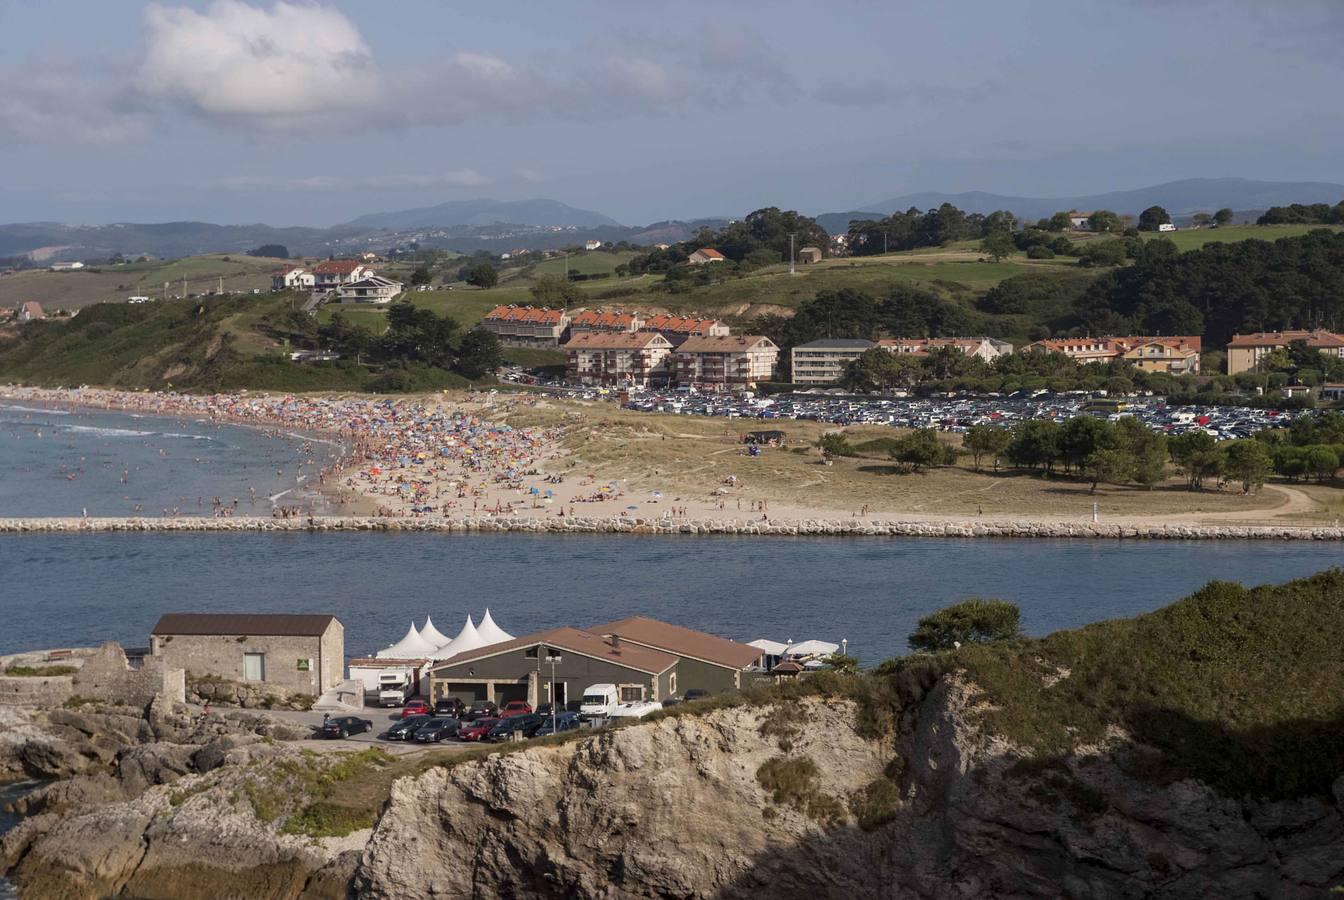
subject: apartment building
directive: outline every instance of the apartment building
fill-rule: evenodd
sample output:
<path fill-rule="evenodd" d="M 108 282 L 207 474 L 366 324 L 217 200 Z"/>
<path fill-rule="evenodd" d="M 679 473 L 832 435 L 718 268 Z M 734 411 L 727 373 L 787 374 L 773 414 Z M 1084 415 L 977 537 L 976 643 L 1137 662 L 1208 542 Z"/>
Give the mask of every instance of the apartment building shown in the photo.
<path fill-rule="evenodd" d="M 563 346 L 568 355 L 566 377 L 572 383 L 594 386 L 610 385 L 647 387 L 652 383 L 666 383 L 670 377 L 672 344 L 658 332 L 608 333 L 594 332 L 573 334 Z"/>
<path fill-rule="evenodd" d="M 496 335 L 502 343 L 514 346 L 555 348 L 559 346 L 570 321 L 569 315 L 562 310 L 527 306 L 501 305 L 491 310 L 482 320 L 482 327 Z"/>
<path fill-rule="evenodd" d="M 861 339 L 821 339 L 794 347 L 791 354 L 792 382 L 797 384 L 826 385 L 836 383 L 842 376 L 849 363 L 878 345 L 872 341 Z"/>
<path fill-rule="evenodd" d="M 1258 370 L 1263 357 L 1276 350 L 1285 349 L 1292 343 L 1301 341 L 1311 348 L 1331 356 L 1344 357 L 1344 337 L 1328 331 L 1291 330 L 1278 332 L 1263 332 L 1247 334 L 1235 334 L 1227 346 L 1227 363 L 1228 373 L 1233 375 L 1243 372 Z"/>
<path fill-rule="evenodd" d="M 679 385 L 702 386 L 720 389 L 740 389 L 753 387 L 758 382 L 772 380 L 780 349 L 767 337 L 756 335 L 697 335 L 688 337 L 675 349 L 673 363 L 675 378 Z"/>
<path fill-rule="evenodd" d="M 644 327 L 644 319 L 636 313 L 626 313 L 621 311 L 593 310 L 585 310 L 573 315 L 570 324 L 570 331 L 572 335 L 588 333 L 629 333 L 638 331 Z"/>
<path fill-rule="evenodd" d="M 999 357 L 1013 353 L 1013 345 L 1007 342 L 987 337 L 961 338 L 884 339 L 878 342 L 878 346 L 890 352 L 907 355 L 926 356 L 932 350 L 944 347 L 951 347 L 961 350 L 965 355 L 978 357 L 988 362 Z"/>

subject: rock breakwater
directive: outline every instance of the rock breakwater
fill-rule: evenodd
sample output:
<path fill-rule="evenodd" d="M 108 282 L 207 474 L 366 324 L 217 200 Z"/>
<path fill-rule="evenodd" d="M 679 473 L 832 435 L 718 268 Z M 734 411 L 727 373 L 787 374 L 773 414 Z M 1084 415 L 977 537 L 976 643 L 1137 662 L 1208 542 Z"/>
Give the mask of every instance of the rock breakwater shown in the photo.
<path fill-rule="evenodd" d="M 428 518 L 324 516 L 304 518 L 239 517 L 227 518 L 0 518 L 0 533 L 214 532 L 404 532 L 574 534 L 842 536 L 1144 540 L 1280 540 L 1344 541 L 1344 527 L 1330 526 L 1152 523 L 1089 523 L 1019 520 L 986 521 L 959 519 L 888 520 L 815 518 L 782 521 L 704 519 L 687 521 L 648 517 L 539 517 L 517 516 Z"/>

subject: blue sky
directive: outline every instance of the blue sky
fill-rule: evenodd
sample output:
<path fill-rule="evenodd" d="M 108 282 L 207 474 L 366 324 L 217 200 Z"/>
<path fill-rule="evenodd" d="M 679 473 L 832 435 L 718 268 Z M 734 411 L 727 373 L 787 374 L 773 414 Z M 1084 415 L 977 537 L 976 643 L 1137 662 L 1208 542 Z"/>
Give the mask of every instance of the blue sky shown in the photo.
<path fill-rule="evenodd" d="M 663 218 L 740 214 L 770 204 L 816 213 L 843 210 L 907 192 L 982 190 L 1033 197 L 1093 193 L 1200 175 L 1344 182 L 1338 48 L 1344 37 L 1344 4 L 1335 0 L 1187 0 L 916 2 L 553 3 L 461 4 L 438 1 L 274 3 L 269 0 L 143 3 L 126 0 L 0 0 L 0 221 L 116 222 L 182 219 L 327 225 L 369 212 L 475 197 L 550 197 L 637 225 Z"/>

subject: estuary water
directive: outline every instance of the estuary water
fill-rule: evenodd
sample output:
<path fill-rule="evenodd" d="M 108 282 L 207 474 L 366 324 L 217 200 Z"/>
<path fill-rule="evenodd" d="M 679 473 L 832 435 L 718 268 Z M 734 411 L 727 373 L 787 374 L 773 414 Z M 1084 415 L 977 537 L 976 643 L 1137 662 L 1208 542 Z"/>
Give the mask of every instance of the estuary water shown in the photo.
<path fill-rule="evenodd" d="M 57 516 L 162 516 L 167 509 L 184 516 L 212 516 L 215 498 L 231 509 L 236 499 L 239 514 L 269 515 L 273 503 L 300 505 L 314 500 L 304 490 L 311 476 L 337 449 L 337 445 L 314 436 L 199 421 L 98 411 L 54 409 L 20 405 L 0 400 L 0 517 Z"/>

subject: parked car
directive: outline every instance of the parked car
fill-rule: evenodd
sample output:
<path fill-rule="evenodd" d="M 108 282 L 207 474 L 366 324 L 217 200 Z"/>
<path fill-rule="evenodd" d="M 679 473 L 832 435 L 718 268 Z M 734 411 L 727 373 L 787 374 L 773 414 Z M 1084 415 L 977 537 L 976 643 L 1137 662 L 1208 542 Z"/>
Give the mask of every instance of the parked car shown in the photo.
<path fill-rule="evenodd" d="M 477 701 L 471 705 L 466 715 L 467 718 L 474 719 L 486 717 L 497 717 L 499 712 L 498 705 L 491 701 Z"/>
<path fill-rule="evenodd" d="M 677 705 L 683 701 L 676 697 L 668 697 L 662 701 L 662 706 L 666 708 Z"/>
<path fill-rule="evenodd" d="M 686 691 L 683 696 L 683 701 L 688 702 L 698 700 L 705 699 L 711 696 L 709 691 L 702 689 L 695 688 Z"/>
<path fill-rule="evenodd" d="M 545 703 L 539 704 L 534 711 L 539 715 L 550 716 L 554 708 L 554 703 Z"/>
<path fill-rule="evenodd" d="M 483 717 L 459 726 L 457 738 L 462 741 L 480 741 L 486 738 L 492 728 L 501 720 L 494 717 Z"/>
<path fill-rule="evenodd" d="M 535 713 L 527 712 L 500 719 L 485 738 L 492 742 L 499 742 L 512 740 L 516 734 L 521 734 L 525 738 L 531 737 L 541 726 L 549 720 Z"/>
<path fill-rule="evenodd" d="M 418 715 L 427 715 L 431 714 L 430 708 L 426 702 L 422 700 L 411 700 L 404 705 L 400 717 L 405 718 Z"/>
<path fill-rule="evenodd" d="M 383 736 L 386 740 L 397 741 L 408 741 L 412 739 L 416 731 L 430 721 L 432 717 L 425 715 L 418 715 L 400 719 L 388 728 Z"/>
<path fill-rule="evenodd" d="M 502 709 L 499 714 L 501 718 L 507 718 L 520 715 L 534 713 L 531 705 L 525 701 L 516 700 L 507 702 Z"/>
<path fill-rule="evenodd" d="M 539 737 L 575 729 L 581 727 L 582 723 L 577 712 L 562 712 L 555 715 L 553 728 L 551 717 L 547 716 L 541 727 L 537 729 L 533 736 Z"/>
<path fill-rule="evenodd" d="M 455 738 L 459 727 L 459 720 L 453 717 L 433 717 L 416 731 L 414 737 L 417 742 L 425 743 L 429 742 L 436 743 L 440 742 L 446 738 Z"/>
<path fill-rule="evenodd" d="M 466 712 L 466 706 L 459 698 L 444 698 L 438 700 L 434 703 L 433 712 L 435 716 L 450 716 L 456 718 L 461 718 Z"/>
<path fill-rule="evenodd" d="M 317 730 L 322 738 L 346 738 L 351 734 L 356 734 L 371 731 L 373 727 L 372 721 L 353 716 L 328 718 Z"/>

